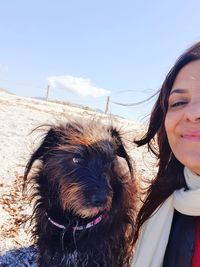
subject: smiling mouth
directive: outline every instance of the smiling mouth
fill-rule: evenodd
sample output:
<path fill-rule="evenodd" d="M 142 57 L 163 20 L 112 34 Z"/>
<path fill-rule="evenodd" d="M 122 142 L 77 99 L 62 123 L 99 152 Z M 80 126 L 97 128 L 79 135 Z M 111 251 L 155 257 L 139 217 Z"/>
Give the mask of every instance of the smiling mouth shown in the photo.
<path fill-rule="evenodd" d="M 180 136 L 182 137 L 182 138 L 186 140 L 196 142 L 200 142 L 200 134 L 185 134 Z"/>

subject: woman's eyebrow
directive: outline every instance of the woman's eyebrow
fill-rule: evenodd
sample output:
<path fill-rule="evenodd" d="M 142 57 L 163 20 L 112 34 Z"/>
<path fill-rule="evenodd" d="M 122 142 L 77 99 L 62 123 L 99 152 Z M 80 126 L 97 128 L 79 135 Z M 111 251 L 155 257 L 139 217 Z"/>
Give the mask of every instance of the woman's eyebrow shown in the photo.
<path fill-rule="evenodd" d="M 174 92 L 175 93 L 182 94 L 187 92 L 187 89 L 182 89 L 178 88 L 176 89 L 172 89 L 170 93 L 171 96 Z"/>

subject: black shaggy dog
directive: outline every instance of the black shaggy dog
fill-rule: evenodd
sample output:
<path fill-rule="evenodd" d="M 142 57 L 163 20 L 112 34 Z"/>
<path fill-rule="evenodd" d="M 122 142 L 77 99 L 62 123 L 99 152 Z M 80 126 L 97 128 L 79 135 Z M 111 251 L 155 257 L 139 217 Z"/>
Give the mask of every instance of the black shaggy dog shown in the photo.
<path fill-rule="evenodd" d="M 72 122 L 55 126 L 51 126 L 38 149 L 34 152 L 29 161 L 25 173 L 25 184 L 34 183 L 34 188 L 32 197 L 36 199 L 33 217 L 34 226 L 33 233 L 38 250 L 37 265 L 43 267 L 129 267 L 132 256 L 135 212 L 136 186 L 129 157 L 122 142 L 121 134 L 116 128 L 103 126 L 97 122 L 85 124 Z M 40 163 L 36 172 L 28 176 L 33 164 L 37 159 Z"/>

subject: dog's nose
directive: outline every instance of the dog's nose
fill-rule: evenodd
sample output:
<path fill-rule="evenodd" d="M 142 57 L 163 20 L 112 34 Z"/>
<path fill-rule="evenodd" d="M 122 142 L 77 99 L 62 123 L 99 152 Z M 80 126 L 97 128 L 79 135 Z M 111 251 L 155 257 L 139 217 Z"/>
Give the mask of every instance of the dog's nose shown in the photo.
<path fill-rule="evenodd" d="M 107 197 L 106 193 L 102 192 L 97 192 L 99 193 L 93 194 L 91 199 L 92 205 L 96 206 L 100 206 L 106 203 Z"/>

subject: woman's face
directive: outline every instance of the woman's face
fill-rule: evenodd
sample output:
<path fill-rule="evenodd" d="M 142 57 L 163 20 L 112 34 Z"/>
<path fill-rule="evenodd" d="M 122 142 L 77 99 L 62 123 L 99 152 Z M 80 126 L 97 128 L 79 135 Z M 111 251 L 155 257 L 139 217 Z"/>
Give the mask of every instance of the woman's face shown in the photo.
<path fill-rule="evenodd" d="M 169 143 L 172 151 L 175 156 L 182 164 L 186 166 L 193 171 L 200 175 L 200 60 L 197 60 L 190 63 L 183 67 L 178 74 L 176 78 L 172 87 L 168 102 L 168 108 L 165 121 L 165 127 Z"/>

